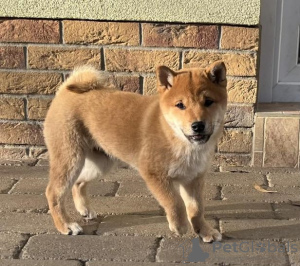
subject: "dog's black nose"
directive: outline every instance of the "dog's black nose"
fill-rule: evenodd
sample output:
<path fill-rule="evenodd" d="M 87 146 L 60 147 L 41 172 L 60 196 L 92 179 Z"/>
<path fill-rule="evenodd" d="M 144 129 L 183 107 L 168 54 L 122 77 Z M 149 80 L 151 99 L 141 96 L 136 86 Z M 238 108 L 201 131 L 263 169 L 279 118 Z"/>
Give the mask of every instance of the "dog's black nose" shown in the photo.
<path fill-rule="evenodd" d="M 205 127 L 205 123 L 202 121 L 198 121 L 200 122 L 193 122 L 191 126 L 192 130 L 196 133 L 202 133 L 204 131 Z"/>

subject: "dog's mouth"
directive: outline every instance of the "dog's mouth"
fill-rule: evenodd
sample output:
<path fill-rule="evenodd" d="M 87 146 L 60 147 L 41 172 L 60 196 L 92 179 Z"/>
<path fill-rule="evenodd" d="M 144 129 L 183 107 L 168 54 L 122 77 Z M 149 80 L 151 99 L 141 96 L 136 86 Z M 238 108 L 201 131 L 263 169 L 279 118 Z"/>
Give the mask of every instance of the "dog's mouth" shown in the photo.
<path fill-rule="evenodd" d="M 211 135 L 207 134 L 195 134 L 193 135 L 185 135 L 188 140 L 193 143 L 201 144 L 205 144 L 210 138 Z"/>

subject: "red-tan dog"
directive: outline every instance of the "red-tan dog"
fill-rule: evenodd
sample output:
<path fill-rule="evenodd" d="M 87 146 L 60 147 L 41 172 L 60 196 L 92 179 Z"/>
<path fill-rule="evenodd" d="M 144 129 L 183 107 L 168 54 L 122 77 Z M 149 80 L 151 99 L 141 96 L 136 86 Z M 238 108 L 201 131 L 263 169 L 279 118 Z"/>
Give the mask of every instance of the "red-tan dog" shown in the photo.
<path fill-rule="evenodd" d="M 157 67 L 157 87 L 159 96 L 146 96 L 115 90 L 103 79 L 103 75 L 92 67 L 80 67 L 63 83 L 51 105 L 46 118 L 44 134 L 50 157 L 50 179 L 46 193 L 51 213 L 56 227 L 62 234 L 82 234 L 82 229 L 77 223 L 71 222 L 65 211 L 64 200 L 67 190 L 71 188 L 76 208 L 80 214 L 88 219 L 96 218 L 96 213 L 89 208 L 86 196 L 86 184 L 99 175 L 105 174 L 111 167 L 115 158 L 123 161 L 137 169 L 150 190 L 165 210 L 170 230 L 178 234 L 186 233 L 189 221 L 195 233 L 201 236 L 204 242 L 221 241 L 222 235 L 205 221 L 203 192 L 204 186 L 204 176 L 210 164 L 218 138 L 222 131 L 227 102 L 226 82 L 226 70 L 223 62 L 216 62 L 204 69 L 184 69 L 176 72 L 164 66 Z"/>

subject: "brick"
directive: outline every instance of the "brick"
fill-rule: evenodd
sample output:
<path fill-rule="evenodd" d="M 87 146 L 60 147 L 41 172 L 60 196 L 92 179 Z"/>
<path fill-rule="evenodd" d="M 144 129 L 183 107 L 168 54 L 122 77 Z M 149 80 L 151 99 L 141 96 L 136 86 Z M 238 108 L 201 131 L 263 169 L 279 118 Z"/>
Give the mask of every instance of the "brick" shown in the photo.
<path fill-rule="evenodd" d="M 259 249 L 261 245 L 273 244 L 278 246 L 278 242 L 272 241 L 252 241 L 247 242 L 232 240 L 226 240 L 226 242 L 217 242 L 209 245 L 200 241 L 200 247 L 202 252 L 196 248 L 194 249 L 201 253 L 201 257 L 199 256 L 198 264 L 205 265 L 287 265 L 286 253 L 282 252 L 277 252 L 271 253 L 266 250 Z M 184 240 L 179 238 L 175 239 L 164 239 L 161 241 L 161 245 L 157 255 L 157 261 L 161 263 L 164 262 L 181 262 L 181 263 L 189 261 L 188 257 L 192 250 L 192 240 L 190 239 Z M 244 250 L 248 248 L 248 253 Z M 236 250 L 234 252 L 234 245 Z"/>
<path fill-rule="evenodd" d="M 28 234 L 35 234 L 54 233 L 58 233 L 54 225 L 51 215 L 47 214 L 31 213 L 6 212 L 1 214 L 0 219 L 0 231 L 9 231 L 17 233 Z"/>
<path fill-rule="evenodd" d="M 86 44 L 109 45 L 128 45 L 135 46 L 139 45 L 139 23 L 115 22 L 111 22 L 77 21 L 67 20 L 63 21 L 64 31 L 64 42 L 68 44 Z"/>
<path fill-rule="evenodd" d="M 299 147 L 299 118 L 266 118 L 265 129 L 265 149 L 264 166 L 269 167 L 287 167 L 296 168 L 298 163 Z"/>
<path fill-rule="evenodd" d="M 97 231 L 97 235 L 110 236 L 139 236 L 172 237 L 176 236 L 169 229 L 167 220 L 165 216 L 157 216 L 135 215 L 125 215 L 119 216 L 115 215 L 105 217 L 101 222 Z M 188 238 L 197 236 L 193 232 L 190 226 L 189 227 L 188 233 L 183 236 Z M 208 221 L 215 229 L 219 225 L 214 221 Z"/>
<path fill-rule="evenodd" d="M 9 266 L 30 266 L 37 265 L 36 263 L 43 266 L 57 266 L 57 261 L 45 260 L 39 260 L 38 262 L 35 260 L 22 260 L 18 259 L 10 260 L 6 259 L 8 260 L 2 260 L 1 259 L 0 264 L 3 263 L 2 265 Z M 81 262 L 77 261 L 71 261 L 65 260 L 67 261 L 60 260 L 59 263 L 60 266 L 80 266 L 82 265 Z"/>
<path fill-rule="evenodd" d="M 228 78 L 227 88 L 228 96 L 228 100 L 229 102 L 242 103 L 256 103 L 257 89 L 257 80 L 255 79 L 246 79 Z"/>
<path fill-rule="evenodd" d="M 13 119 L 20 120 L 21 120 L 25 118 L 25 115 L 24 99 L 20 98 L 14 98 L 4 97 L 0 97 L 0 119 L 10 119 L 15 120 Z"/>
<path fill-rule="evenodd" d="M 46 116 L 48 110 L 52 101 L 52 98 L 28 98 L 27 104 L 28 112 L 28 118 L 32 120 L 44 120 Z"/>
<path fill-rule="evenodd" d="M 237 220 L 221 220 L 222 233 L 231 238 L 240 239 L 281 239 L 283 238 L 294 239 L 298 237 L 295 231 L 300 225 L 300 221 L 277 220 L 269 219 L 250 219 L 248 220 L 241 219 Z"/>
<path fill-rule="evenodd" d="M 160 65 L 165 65 L 175 70 L 179 68 L 179 52 L 168 50 L 169 51 L 157 50 L 145 50 L 123 49 L 119 49 L 105 49 L 105 62 L 106 70 L 110 71 L 133 72 L 155 72 L 156 67 Z"/>
<path fill-rule="evenodd" d="M 218 49 L 218 42 L 219 32 L 217 26 L 205 26 L 177 24 L 143 24 L 143 46 L 166 47 L 189 47 L 201 49 Z"/>
<path fill-rule="evenodd" d="M 242 50 L 258 50 L 259 38 L 259 29 L 257 28 L 240 27 L 226 26 L 222 26 L 221 33 L 221 40 L 220 47 L 221 49 Z"/>
<path fill-rule="evenodd" d="M 28 238 L 28 236 L 26 236 L 19 234 L 8 232 L 0 232 L 0 259 L 11 259 L 16 258 L 24 244 L 25 244 Z"/>
<path fill-rule="evenodd" d="M 216 154 L 215 155 L 215 164 L 217 164 L 223 167 L 226 166 L 232 166 L 236 167 L 239 166 L 246 167 L 251 165 L 252 159 L 250 154 L 240 154 L 236 153 L 234 154 L 222 153 L 218 153 Z"/>
<path fill-rule="evenodd" d="M 141 93 L 140 81 L 140 77 L 136 75 L 131 76 L 125 75 L 114 75 L 109 77 L 111 83 L 118 89 L 129 92 Z"/>
<path fill-rule="evenodd" d="M 224 126 L 227 127 L 252 127 L 254 123 L 254 110 L 253 106 L 248 106 L 242 105 L 244 106 L 234 105 L 228 105 L 226 114 L 225 115 L 225 122 Z"/>
<path fill-rule="evenodd" d="M 85 64 L 89 64 L 98 67 L 100 64 L 100 49 L 80 48 L 51 47 L 29 46 L 28 49 L 28 62 L 29 68 L 34 69 L 49 69 L 66 70 L 70 70 L 77 66 Z"/>
<path fill-rule="evenodd" d="M 62 75 L 57 73 L 42 73 L 20 72 L 0 72 L 0 78 L 2 82 L 0 84 L 0 93 L 25 94 L 54 94 L 59 86 L 62 82 Z"/>
<path fill-rule="evenodd" d="M 223 60 L 227 68 L 227 74 L 235 76 L 256 76 L 256 53 L 220 53 L 216 52 L 194 51 L 188 51 L 184 53 L 183 68 L 195 67 L 199 67 L 203 68 L 212 63 L 218 60 Z"/>
<path fill-rule="evenodd" d="M 114 237 L 110 236 L 106 237 L 92 236 L 73 236 L 51 235 L 40 235 L 30 238 L 22 253 L 22 259 L 40 259 L 81 260 L 88 260 L 123 261 L 153 261 L 155 254 L 154 250 L 155 246 L 155 237 Z"/>
<path fill-rule="evenodd" d="M 247 202 L 243 200 L 241 201 L 217 200 L 206 201 L 205 208 L 205 217 L 208 219 L 233 219 L 231 220 L 240 219 L 275 219 L 275 214 L 270 203 L 262 202 Z"/>
<path fill-rule="evenodd" d="M 273 193 L 264 193 L 257 191 L 254 187 L 254 183 L 248 185 L 250 186 L 242 186 L 244 187 L 236 186 L 229 186 L 223 187 L 222 191 L 224 199 L 237 202 L 241 201 L 252 202 L 283 202 L 296 201 L 300 200 L 299 187 L 279 187 L 268 189 L 277 191 Z"/>
<path fill-rule="evenodd" d="M 224 133 L 219 142 L 218 146 L 218 150 L 221 152 L 229 152 L 235 153 L 233 152 L 242 153 L 249 153 L 251 152 L 252 144 L 252 132 L 247 130 L 224 130 Z"/>
<path fill-rule="evenodd" d="M 153 95 L 157 94 L 157 81 L 155 76 L 146 76 L 144 77 L 143 94 L 146 95 Z"/>
<path fill-rule="evenodd" d="M 0 68 L 25 68 L 25 61 L 24 48 L 22 47 L 6 46 L 4 47 L 0 47 Z"/>
<path fill-rule="evenodd" d="M 30 124 L 21 122 L 17 123 L 2 122 L 0 125 L 1 129 L 0 134 L 0 140 L 2 144 L 23 144 L 42 145 L 44 144 L 44 140 L 41 126 L 36 124 Z"/>
<path fill-rule="evenodd" d="M 1 42 L 9 42 L 38 43 L 59 43 L 60 39 L 59 28 L 59 22 L 50 20 L 42 20 L 20 19 L 10 19 L 6 20 L 2 20 L 0 23 L 0 30 Z"/>
<path fill-rule="evenodd" d="M 46 199 L 44 195 L 14 195 L 0 194 L 0 211 L 5 212 L 37 212 L 41 213 L 42 212 L 46 212 L 48 208 Z"/>
<path fill-rule="evenodd" d="M 26 149 L 22 147 L 0 147 L 0 158 L 3 160 L 20 160 L 25 159 L 27 158 Z"/>

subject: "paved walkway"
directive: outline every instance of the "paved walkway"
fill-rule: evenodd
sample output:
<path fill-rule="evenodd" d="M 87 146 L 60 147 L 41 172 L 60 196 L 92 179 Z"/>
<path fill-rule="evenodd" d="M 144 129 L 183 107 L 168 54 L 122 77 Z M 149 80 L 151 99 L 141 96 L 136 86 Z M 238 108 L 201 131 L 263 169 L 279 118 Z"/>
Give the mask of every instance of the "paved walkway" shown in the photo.
<path fill-rule="evenodd" d="M 70 198 L 68 204 L 74 218 L 80 221 L 84 228 L 86 235 L 74 236 L 64 236 L 57 233 L 50 217 L 44 193 L 47 182 L 47 166 L 27 167 L 0 166 L 0 265 L 7 265 L 84 266 L 111 265 L 146 266 L 161 263 L 158 265 L 181 265 L 188 261 L 196 261 L 200 265 L 300 265 L 300 205 L 300 177 L 299 170 L 291 169 L 281 169 L 217 168 L 208 175 L 206 192 L 207 206 L 206 216 L 212 225 L 223 233 L 224 240 L 220 243 L 206 244 L 193 240 L 196 236 L 190 232 L 183 237 L 176 237 L 170 232 L 162 210 L 147 190 L 144 183 L 135 171 L 123 168 L 116 169 L 103 180 L 97 180 L 90 188 L 91 202 L 98 215 L 97 221 L 86 223 L 77 215 Z M 254 184 L 261 185 L 265 189 L 278 191 L 273 193 L 265 193 L 254 189 Z"/>

